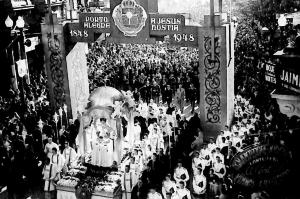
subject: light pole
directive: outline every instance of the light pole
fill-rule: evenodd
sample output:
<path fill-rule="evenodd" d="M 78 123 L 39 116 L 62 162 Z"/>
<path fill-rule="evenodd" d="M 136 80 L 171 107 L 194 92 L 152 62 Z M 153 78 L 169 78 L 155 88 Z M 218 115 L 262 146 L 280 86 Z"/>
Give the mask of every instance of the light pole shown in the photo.
<path fill-rule="evenodd" d="M 5 23 L 6 27 L 11 29 L 11 33 L 15 34 L 17 37 L 9 44 L 7 48 L 9 48 L 15 43 L 13 42 L 17 42 L 19 58 L 17 62 L 16 60 L 17 66 L 17 70 L 19 78 L 20 76 L 21 91 L 20 89 L 21 95 L 22 105 L 24 109 L 25 112 L 27 108 L 27 106 L 25 100 L 24 84 L 23 79 L 27 72 L 26 52 L 25 51 L 24 40 L 25 36 L 23 31 L 25 24 L 23 17 L 19 16 L 17 20 L 16 21 L 15 26 L 16 27 L 12 28 L 14 23 L 12 19 L 8 16 L 5 21 Z M 12 59 L 12 72 L 15 76 L 15 79 L 17 79 L 16 75 L 15 64 L 15 60 L 13 54 L 13 49 L 11 53 Z M 17 27 L 20 30 L 16 30 Z"/>

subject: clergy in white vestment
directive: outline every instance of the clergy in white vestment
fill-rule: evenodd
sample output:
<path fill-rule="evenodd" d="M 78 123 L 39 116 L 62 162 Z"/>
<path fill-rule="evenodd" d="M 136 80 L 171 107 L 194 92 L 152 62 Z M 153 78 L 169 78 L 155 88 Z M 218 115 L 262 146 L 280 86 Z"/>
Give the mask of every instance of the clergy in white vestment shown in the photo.
<path fill-rule="evenodd" d="M 220 152 L 220 148 L 218 146 L 215 151 L 212 155 L 212 163 L 218 162 L 217 161 L 217 157 L 219 157 L 222 163 L 226 163 L 224 161 L 224 155 Z"/>
<path fill-rule="evenodd" d="M 141 99 L 137 109 L 142 117 L 145 118 L 147 118 L 148 112 L 148 107 L 146 103 L 144 103 Z"/>
<path fill-rule="evenodd" d="M 151 187 L 147 196 L 147 199 L 162 199 L 162 198 L 161 194 L 156 191 L 154 187 Z"/>
<path fill-rule="evenodd" d="M 141 129 L 140 125 L 138 121 L 135 121 L 134 123 L 133 130 L 134 144 L 138 144 L 140 143 L 140 139 Z"/>
<path fill-rule="evenodd" d="M 179 184 L 179 186 L 176 192 L 175 192 L 171 198 L 174 199 L 191 199 L 191 195 L 190 192 L 185 186 L 186 183 L 184 181 L 180 181 Z"/>
<path fill-rule="evenodd" d="M 224 163 L 222 163 L 220 157 L 217 156 L 216 159 L 217 160 L 213 165 L 214 174 L 218 176 L 221 179 L 225 176 L 226 172 L 226 168 Z"/>
<path fill-rule="evenodd" d="M 107 134 L 105 134 L 104 137 L 103 144 L 104 150 L 101 152 L 104 152 L 100 155 L 102 155 L 102 161 L 101 166 L 106 167 L 111 167 L 113 163 L 113 141 L 109 138 Z"/>
<path fill-rule="evenodd" d="M 52 141 L 52 137 L 50 137 L 52 136 L 48 137 L 48 142 L 45 146 L 44 151 L 48 158 L 51 158 L 52 156 L 52 150 L 54 147 L 58 149 L 59 149 L 58 145 Z"/>
<path fill-rule="evenodd" d="M 187 169 L 182 166 L 182 162 L 179 161 L 176 168 L 175 169 L 173 176 L 177 184 L 181 181 L 184 181 L 186 183 L 189 179 L 189 175 Z"/>
<path fill-rule="evenodd" d="M 214 151 L 217 146 L 215 143 L 214 138 L 212 137 L 209 138 L 209 142 L 207 146 L 207 147 L 210 152 L 211 152 L 213 149 Z"/>
<path fill-rule="evenodd" d="M 204 198 L 206 191 L 207 182 L 206 178 L 203 174 L 202 170 L 198 170 L 194 176 L 193 175 L 193 180 L 192 185 L 194 198 Z"/>
<path fill-rule="evenodd" d="M 49 192 L 53 192 L 55 189 L 55 182 L 54 182 L 56 179 L 58 174 L 57 170 L 58 170 L 56 165 L 55 165 L 50 162 L 50 158 L 47 157 L 45 164 L 45 165 L 42 172 L 43 176 L 43 180 L 45 181 L 44 187 L 45 195 L 46 196 L 52 193 Z"/>
<path fill-rule="evenodd" d="M 134 172 L 136 176 L 139 176 L 140 172 L 140 167 L 139 166 L 135 161 L 135 157 L 131 157 L 130 160 L 129 164 L 130 170 L 133 174 Z"/>
<path fill-rule="evenodd" d="M 51 163 L 55 165 L 56 165 L 57 169 L 57 171 L 59 174 L 62 170 L 65 164 L 65 160 L 63 156 L 59 153 L 56 147 L 55 146 L 52 150 Z"/>
<path fill-rule="evenodd" d="M 101 148 L 103 140 L 103 138 L 104 137 L 100 136 L 92 142 L 91 163 L 93 165 L 100 166 L 101 162 L 101 152 L 102 148 Z M 98 133 L 100 133 L 99 131 Z"/>
<path fill-rule="evenodd" d="M 65 167 L 69 169 L 74 163 L 74 160 L 75 162 L 77 156 L 76 152 L 73 148 L 69 146 L 69 142 L 67 140 L 65 143 L 65 148 L 62 154 L 65 160 Z"/>
<path fill-rule="evenodd" d="M 130 166 L 128 165 L 125 166 L 125 171 L 122 176 L 121 178 L 122 194 L 122 199 L 131 199 L 131 193 L 133 188 L 136 184 L 137 182 L 137 178 L 136 174 L 130 171 Z"/>
<path fill-rule="evenodd" d="M 171 174 L 168 174 L 165 178 L 165 179 L 162 184 L 162 194 L 164 199 L 171 199 L 171 196 L 175 193 L 177 189 L 176 184 L 175 182 L 171 180 Z"/>
<path fill-rule="evenodd" d="M 192 161 L 192 168 L 194 173 L 195 173 L 197 172 L 199 167 L 203 168 L 200 156 L 198 151 L 194 152 L 194 157 Z"/>

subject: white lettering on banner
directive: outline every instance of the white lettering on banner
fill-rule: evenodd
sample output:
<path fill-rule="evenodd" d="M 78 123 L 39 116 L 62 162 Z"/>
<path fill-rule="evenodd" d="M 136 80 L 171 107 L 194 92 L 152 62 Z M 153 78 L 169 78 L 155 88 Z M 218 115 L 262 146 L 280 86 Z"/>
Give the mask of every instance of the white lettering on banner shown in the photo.
<path fill-rule="evenodd" d="M 181 19 L 179 18 L 167 18 L 161 17 L 163 18 L 156 18 L 154 17 L 150 19 L 151 29 L 153 31 L 180 31 L 180 26 L 182 23 Z"/>
<path fill-rule="evenodd" d="M 266 70 L 269 72 L 274 73 L 275 72 L 274 67 L 275 66 L 270 65 L 266 65 Z"/>
<path fill-rule="evenodd" d="M 287 83 L 299 88 L 300 86 L 300 78 L 299 74 L 295 74 L 291 72 L 283 70 L 281 75 L 280 78 L 283 82 Z"/>
<path fill-rule="evenodd" d="M 179 31 L 179 26 L 177 25 L 151 25 L 151 30 L 156 31 Z"/>
<path fill-rule="evenodd" d="M 181 24 L 181 19 L 175 18 L 151 18 L 151 24 L 169 24 L 176 25 Z"/>
<path fill-rule="evenodd" d="M 178 42 L 183 42 L 181 41 L 189 42 L 187 41 L 191 42 L 195 41 L 195 36 L 192 34 L 174 34 L 173 36 L 175 41 Z"/>
<path fill-rule="evenodd" d="M 110 27 L 110 23 L 108 17 L 97 17 L 87 16 L 86 15 L 85 20 L 83 23 L 83 27 L 88 29 L 91 28 L 92 28 L 109 29 Z"/>
<path fill-rule="evenodd" d="M 87 31 L 85 30 L 71 30 L 70 33 L 71 36 L 74 37 L 83 37 L 87 38 L 89 36 Z"/>

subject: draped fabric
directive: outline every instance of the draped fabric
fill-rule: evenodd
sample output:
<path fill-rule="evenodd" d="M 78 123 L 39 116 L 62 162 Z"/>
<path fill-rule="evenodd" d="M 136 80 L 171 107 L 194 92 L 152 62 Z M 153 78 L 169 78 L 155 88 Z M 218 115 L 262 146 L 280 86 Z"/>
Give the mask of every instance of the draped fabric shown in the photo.
<path fill-rule="evenodd" d="M 133 113 L 131 110 L 128 115 L 128 119 L 127 132 L 126 138 L 128 142 L 131 145 L 129 146 L 133 146 L 134 142 L 134 120 Z"/>
<path fill-rule="evenodd" d="M 57 190 L 57 199 L 77 199 L 75 193 L 76 192 L 69 192 L 65 191 Z"/>

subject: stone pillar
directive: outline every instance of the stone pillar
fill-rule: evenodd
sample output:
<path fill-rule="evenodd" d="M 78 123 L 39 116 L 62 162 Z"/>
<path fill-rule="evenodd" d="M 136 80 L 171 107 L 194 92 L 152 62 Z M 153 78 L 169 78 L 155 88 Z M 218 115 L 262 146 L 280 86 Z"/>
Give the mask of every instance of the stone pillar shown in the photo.
<path fill-rule="evenodd" d="M 200 78 L 199 76 L 200 84 L 200 113 L 201 125 L 204 131 L 204 137 L 212 136 L 216 137 L 222 128 L 223 130 L 225 125 L 230 125 L 233 116 L 234 100 L 234 62 L 232 57 L 234 57 L 233 50 L 233 39 L 231 39 L 229 24 L 225 25 L 220 25 L 220 16 L 215 16 L 215 28 L 214 32 L 215 37 L 214 54 L 214 60 L 212 60 L 211 37 L 210 17 L 205 15 L 205 25 L 199 29 L 199 62 L 200 60 L 199 68 Z"/>
<path fill-rule="evenodd" d="M 74 119 L 77 118 L 78 113 L 82 114 L 84 112 L 88 102 L 89 94 L 88 70 L 86 53 L 86 49 L 87 43 L 77 42 L 73 49 L 70 52 L 66 57 L 68 74 L 69 84 L 70 96 L 72 111 L 72 115 Z"/>

